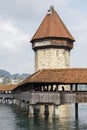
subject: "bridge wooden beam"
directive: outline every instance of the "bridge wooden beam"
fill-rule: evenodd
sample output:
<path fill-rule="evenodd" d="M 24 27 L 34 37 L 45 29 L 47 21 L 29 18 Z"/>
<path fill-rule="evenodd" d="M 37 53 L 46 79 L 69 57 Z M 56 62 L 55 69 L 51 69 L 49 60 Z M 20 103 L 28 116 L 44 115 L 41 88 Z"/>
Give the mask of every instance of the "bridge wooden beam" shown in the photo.
<path fill-rule="evenodd" d="M 78 119 L 78 103 L 75 103 L 75 118 Z M 75 84 L 75 90 L 77 93 L 78 89 L 78 84 Z"/>
<path fill-rule="evenodd" d="M 75 103 L 75 118 L 78 119 L 78 103 Z"/>

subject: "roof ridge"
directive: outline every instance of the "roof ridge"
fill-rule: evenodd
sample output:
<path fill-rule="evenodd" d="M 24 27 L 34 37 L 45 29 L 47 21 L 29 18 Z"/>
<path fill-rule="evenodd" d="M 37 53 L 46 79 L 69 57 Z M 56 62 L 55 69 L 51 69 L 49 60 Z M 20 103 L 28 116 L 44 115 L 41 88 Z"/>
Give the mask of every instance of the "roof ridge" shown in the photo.
<path fill-rule="evenodd" d="M 36 73 L 35 72 L 31 78 L 32 79 L 37 76 L 37 75 L 43 71 L 42 68 L 40 71 L 39 69 Z"/>

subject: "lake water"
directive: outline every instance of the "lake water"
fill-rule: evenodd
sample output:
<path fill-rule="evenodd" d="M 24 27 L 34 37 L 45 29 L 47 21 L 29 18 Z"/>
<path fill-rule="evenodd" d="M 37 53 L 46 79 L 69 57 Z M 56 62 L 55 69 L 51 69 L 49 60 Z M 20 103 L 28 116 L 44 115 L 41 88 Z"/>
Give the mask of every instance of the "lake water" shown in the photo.
<path fill-rule="evenodd" d="M 77 120 L 75 119 L 74 112 L 74 104 L 72 105 L 71 112 L 71 116 L 69 113 L 69 116 L 63 117 L 63 116 L 58 119 L 57 119 L 50 117 L 38 116 L 40 117 L 26 117 L 28 116 L 24 114 L 19 112 L 20 111 L 15 110 L 13 106 L 9 105 L 1 104 L 0 107 L 0 130 L 87 130 L 87 104 L 79 104 L 79 119 Z M 69 110 L 67 106 L 67 110 L 68 110 L 66 115 L 68 115 L 70 108 Z M 63 110 L 63 107 L 62 108 Z"/>

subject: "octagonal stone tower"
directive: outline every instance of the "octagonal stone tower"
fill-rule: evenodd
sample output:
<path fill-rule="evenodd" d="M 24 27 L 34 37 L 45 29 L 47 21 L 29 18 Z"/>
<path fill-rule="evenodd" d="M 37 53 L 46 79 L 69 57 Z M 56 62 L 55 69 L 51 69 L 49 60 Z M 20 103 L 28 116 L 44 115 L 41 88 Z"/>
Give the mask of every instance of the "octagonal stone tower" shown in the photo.
<path fill-rule="evenodd" d="M 75 41 L 73 37 L 68 30 L 59 16 L 54 9 L 54 8 L 55 7 L 51 6 L 41 24 L 35 34 L 31 40 L 32 46 L 33 51 L 34 49 L 35 55 L 35 71 L 39 70 L 40 69 L 52 69 L 65 68 L 69 68 L 70 66 L 70 51 L 73 47 L 73 42 Z"/>

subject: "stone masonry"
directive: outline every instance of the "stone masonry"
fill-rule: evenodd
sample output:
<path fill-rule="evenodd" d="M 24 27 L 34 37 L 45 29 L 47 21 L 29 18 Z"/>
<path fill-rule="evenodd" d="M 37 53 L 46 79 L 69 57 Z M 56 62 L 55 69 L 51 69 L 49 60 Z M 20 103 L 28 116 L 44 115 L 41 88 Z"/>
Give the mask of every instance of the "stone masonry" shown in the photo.
<path fill-rule="evenodd" d="M 49 68 L 53 69 L 64 68 L 69 68 L 70 66 L 70 51 L 65 49 L 50 48 L 46 48 L 48 49 L 39 49 L 36 51 L 35 52 L 35 71 L 39 70 L 40 69 L 45 69 L 43 68 L 48 69 L 46 68 L 50 69 Z"/>

